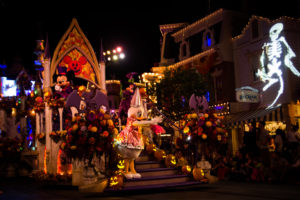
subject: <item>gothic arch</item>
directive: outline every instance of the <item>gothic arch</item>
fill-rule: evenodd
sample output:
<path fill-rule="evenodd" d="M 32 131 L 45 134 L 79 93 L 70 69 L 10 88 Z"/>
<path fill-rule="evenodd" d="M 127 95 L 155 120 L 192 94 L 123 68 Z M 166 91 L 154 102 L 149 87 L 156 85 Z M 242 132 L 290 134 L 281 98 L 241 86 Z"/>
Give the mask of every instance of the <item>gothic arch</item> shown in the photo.
<path fill-rule="evenodd" d="M 99 86 L 101 82 L 100 77 L 100 71 L 98 62 L 94 51 L 90 43 L 79 26 L 77 21 L 74 17 L 69 27 L 59 42 L 54 52 L 51 64 L 50 71 L 50 82 L 53 86 L 53 82 L 52 78 L 56 70 L 59 65 L 63 65 L 69 68 L 68 63 L 64 62 L 64 56 L 70 56 L 73 61 L 78 61 L 82 56 L 87 60 L 86 64 L 82 65 L 82 70 L 75 76 L 87 80 L 94 84 L 100 88 Z"/>

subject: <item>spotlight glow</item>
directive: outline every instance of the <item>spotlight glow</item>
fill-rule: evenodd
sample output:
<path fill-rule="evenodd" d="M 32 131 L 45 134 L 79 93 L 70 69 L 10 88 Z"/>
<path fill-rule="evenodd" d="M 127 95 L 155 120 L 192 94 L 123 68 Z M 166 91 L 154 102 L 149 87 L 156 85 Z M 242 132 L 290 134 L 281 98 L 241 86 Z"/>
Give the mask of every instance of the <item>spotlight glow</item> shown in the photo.
<path fill-rule="evenodd" d="M 122 52 L 122 48 L 121 47 L 118 47 L 116 48 L 117 52 L 120 52 L 118 53 Z"/>
<path fill-rule="evenodd" d="M 118 56 L 116 55 L 114 55 L 113 58 L 113 60 L 118 60 Z"/>
<path fill-rule="evenodd" d="M 121 58 L 119 59 L 124 59 L 125 58 L 125 54 L 124 53 L 120 53 L 119 57 Z"/>

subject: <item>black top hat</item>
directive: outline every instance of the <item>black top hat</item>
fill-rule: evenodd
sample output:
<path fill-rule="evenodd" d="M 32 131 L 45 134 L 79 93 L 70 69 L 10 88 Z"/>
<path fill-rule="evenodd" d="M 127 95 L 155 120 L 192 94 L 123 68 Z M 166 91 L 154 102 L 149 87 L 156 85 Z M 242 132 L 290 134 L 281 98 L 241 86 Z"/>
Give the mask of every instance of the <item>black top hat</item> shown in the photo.
<path fill-rule="evenodd" d="M 63 66 L 58 66 L 58 75 L 66 75 L 67 71 L 67 67 Z"/>

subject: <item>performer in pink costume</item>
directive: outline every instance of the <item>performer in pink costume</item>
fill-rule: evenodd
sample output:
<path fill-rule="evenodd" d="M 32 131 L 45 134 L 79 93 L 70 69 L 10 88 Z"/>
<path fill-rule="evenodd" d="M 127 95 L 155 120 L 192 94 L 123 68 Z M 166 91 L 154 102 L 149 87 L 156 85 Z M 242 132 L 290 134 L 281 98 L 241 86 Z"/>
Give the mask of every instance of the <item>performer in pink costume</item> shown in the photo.
<path fill-rule="evenodd" d="M 117 150 L 121 155 L 125 161 L 125 177 L 128 179 L 137 178 L 141 178 L 140 174 L 136 172 L 134 164 L 134 160 L 139 156 L 144 147 L 142 131 L 142 126 L 148 126 L 152 124 L 156 124 L 162 122 L 162 118 L 160 117 L 153 118 L 152 120 L 143 120 L 145 111 L 144 108 L 139 91 L 137 87 L 131 101 L 131 106 L 128 111 L 128 116 L 126 126 L 119 134 L 116 139 Z"/>

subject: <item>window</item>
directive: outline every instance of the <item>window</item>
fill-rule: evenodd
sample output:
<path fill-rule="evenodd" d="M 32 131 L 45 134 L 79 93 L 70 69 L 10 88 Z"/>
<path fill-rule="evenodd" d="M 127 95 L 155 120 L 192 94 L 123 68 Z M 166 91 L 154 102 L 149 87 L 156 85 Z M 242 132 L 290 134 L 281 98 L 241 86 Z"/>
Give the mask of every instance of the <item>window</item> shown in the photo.
<path fill-rule="evenodd" d="M 203 51 L 204 51 L 212 47 L 215 43 L 214 37 L 212 31 L 208 29 L 204 32 L 203 37 L 202 39 L 203 41 L 202 47 Z"/>
<path fill-rule="evenodd" d="M 211 46 L 212 42 L 211 38 L 211 34 L 209 33 L 207 33 L 206 38 L 206 46 L 209 47 Z"/>
<path fill-rule="evenodd" d="M 179 59 L 182 60 L 189 57 L 190 56 L 189 43 L 187 41 L 183 41 L 180 45 L 180 54 Z"/>

